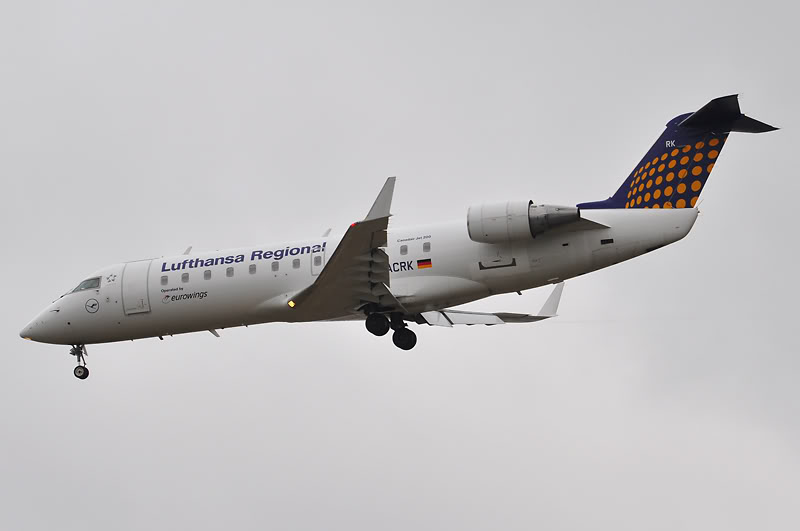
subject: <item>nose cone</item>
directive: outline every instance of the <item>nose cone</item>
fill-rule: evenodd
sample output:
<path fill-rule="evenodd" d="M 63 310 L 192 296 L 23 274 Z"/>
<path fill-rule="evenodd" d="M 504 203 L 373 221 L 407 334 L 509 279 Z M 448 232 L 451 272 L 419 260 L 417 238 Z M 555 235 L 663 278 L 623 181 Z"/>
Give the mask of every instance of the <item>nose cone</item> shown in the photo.
<path fill-rule="evenodd" d="M 35 341 L 40 341 L 39 334 L 37 334 L 37 330 L 42 327 L 38 323 L 37 318 L 32 321 L 21 330 L 19 334 L 23 339 Z"/>
<path fill-rule="evenodd" d="M 57 327 L 52 318 L 52 312 L 45 310 L 30 322 L 21 330 L 20 335 L 23 339 L 46 343 L 59 343 L 60 338 L 56 329 Z"/>

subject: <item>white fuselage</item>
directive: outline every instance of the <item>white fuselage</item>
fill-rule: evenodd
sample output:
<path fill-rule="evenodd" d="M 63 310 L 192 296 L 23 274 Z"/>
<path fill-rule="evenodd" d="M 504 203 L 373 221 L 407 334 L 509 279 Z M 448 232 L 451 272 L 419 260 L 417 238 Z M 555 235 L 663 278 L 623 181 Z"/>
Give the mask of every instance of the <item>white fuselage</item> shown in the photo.
<path fill-rule="evenodd" d="M 287 306 L 291 297 L 313 283 L 342 238 L 330 236 L 286 244 L 274 244 L 116 264 L 96 272 L 92 277 L 100 277 L 99 286 L 69 293 L 55 301 L 22 330 L 21 336 L 44 342 L 75 345 L 119 341 L 271 322 L 294 322 L 310 320 L 301 309 Z M 500 293 L 519 291 L 558 282 L 620 262 L 684 238 L 698 216 L 695 208 L 663 210 L 625 209 L 581 211 L 581 218 L 607 226 L 602 228 L 555 229 L 529 240 L 500 244 L 476 243 L 469 238 L 464 221 L 402 229 L 389 229 L 386 252 L 390 258 L 390 291 L 410 313 L 444 309 Z M 364 315 L 356 311 L 329 317 L 333 319 L 364 319 Z M 419 268 L 419 260 L 430 260 L 430 267 Z"/>

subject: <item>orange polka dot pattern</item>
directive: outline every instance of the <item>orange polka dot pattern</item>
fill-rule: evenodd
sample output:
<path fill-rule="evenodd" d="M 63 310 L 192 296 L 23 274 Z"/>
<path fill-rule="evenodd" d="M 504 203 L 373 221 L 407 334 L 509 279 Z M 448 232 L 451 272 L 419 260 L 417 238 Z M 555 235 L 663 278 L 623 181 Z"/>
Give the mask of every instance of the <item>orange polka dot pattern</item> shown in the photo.
<path fill-rule="evenodd" d="M 724 134 L 711 136 L 684 146 L 678 146 L 674 149 L 666 149 L 653 160 L 643 160 L 631 174 L 626 182 L 629 189 L 624 208 L 685 208 L 694 207 L 728 135 Z M 669 171 L 677 167 L 678 171 Z"/>

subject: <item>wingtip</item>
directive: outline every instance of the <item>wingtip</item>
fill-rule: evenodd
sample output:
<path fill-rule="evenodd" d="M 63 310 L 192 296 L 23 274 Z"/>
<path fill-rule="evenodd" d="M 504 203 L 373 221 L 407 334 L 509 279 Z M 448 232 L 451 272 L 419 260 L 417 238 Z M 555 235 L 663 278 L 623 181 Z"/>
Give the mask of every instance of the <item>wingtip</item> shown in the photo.
<path fill-rule="evenodd" d="M 390 210 L 396 177 L 392 176 L 393 177 L 388 177 L 364 221 L 390 216 Z"/>
<path fill-rule="evenodd" d="M 539 316 L 544 317 L 553 317 L 557 315 L 558 308 L 565 284 L 563 281 L 557 284 L 553 290 L 545 303 L 539 312 Z"/>

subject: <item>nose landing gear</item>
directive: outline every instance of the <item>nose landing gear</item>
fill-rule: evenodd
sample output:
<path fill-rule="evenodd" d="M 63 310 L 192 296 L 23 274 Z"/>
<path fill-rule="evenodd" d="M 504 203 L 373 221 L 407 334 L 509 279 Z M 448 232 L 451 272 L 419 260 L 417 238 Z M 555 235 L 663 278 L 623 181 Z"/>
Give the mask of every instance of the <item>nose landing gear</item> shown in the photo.
<path fill-rule="evenodd" d="M 85 345 L 73 345 L 70 351 L 70 355 L 75 356 L 78 364 L 72 373 L 79 379 L 84 380 L 89 377 L 89 371 L 86 365 L 85 357 L 87 356 L 87 353 Z"/>

